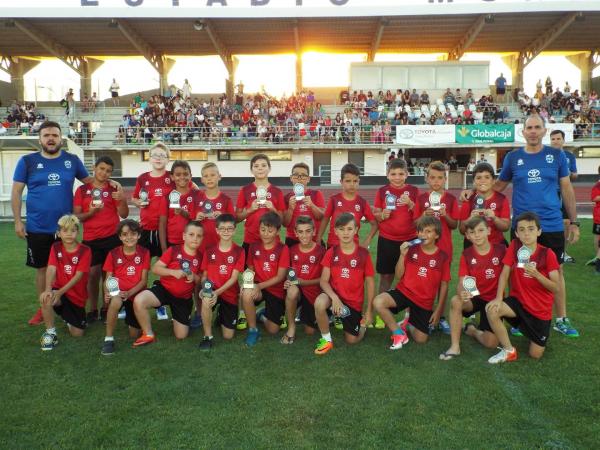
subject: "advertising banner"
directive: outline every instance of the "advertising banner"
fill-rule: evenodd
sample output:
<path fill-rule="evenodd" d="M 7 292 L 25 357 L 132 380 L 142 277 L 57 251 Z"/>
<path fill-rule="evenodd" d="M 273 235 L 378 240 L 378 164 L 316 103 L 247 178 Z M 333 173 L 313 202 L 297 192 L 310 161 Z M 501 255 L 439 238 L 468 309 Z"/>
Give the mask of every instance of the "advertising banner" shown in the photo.
<path fill-rule="evenodd" d="M 401 125 L 396 127 L 396 141 L 398 144 L 411 145 L 446 144 L 452 144 L 455 140 L 455 125 Z"/>
<path fill-rule="evenodd" d="M 547 131 L 544 137 L 543 142 L 544 145 L 550 145 L 550 133 L 554 130 L 562 130 L 565 134 L 565 143 L 572 143 L 574 139 L 574 123 L 547 123 L 546 126 Z M 515 124 L 515 142 L 522 143 L 526 142 L 523 136 L 523 128 L 524 124 Z"/>
<path fill-rule="evenodd" d="M 490 124 L 486 125 L 482 124 L 476 125 L 457 125 L 455 135 L 457 144 L 477 144 L 500 143 L 514 142 L 515 130 L 514 124 Z"/>

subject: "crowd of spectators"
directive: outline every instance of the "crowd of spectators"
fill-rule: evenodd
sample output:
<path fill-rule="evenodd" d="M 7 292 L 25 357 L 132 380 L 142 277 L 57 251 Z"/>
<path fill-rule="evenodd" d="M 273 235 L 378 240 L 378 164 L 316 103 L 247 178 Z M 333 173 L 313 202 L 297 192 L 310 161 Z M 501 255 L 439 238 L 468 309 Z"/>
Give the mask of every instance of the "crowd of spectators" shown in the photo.
<path fill-rule="evenodd" d="M 40 126 L 45 121 L 45 116 L 42 114 L 37 112 L 34 103 L 20 103 L 15 100 L 14 99 L 6 111 L 7 115 L 3 119 L 0 126 L 0 133 L 3 134 L 9 134 L 8 133 L 17 135 L 26 134 L 36 134 Z"/>

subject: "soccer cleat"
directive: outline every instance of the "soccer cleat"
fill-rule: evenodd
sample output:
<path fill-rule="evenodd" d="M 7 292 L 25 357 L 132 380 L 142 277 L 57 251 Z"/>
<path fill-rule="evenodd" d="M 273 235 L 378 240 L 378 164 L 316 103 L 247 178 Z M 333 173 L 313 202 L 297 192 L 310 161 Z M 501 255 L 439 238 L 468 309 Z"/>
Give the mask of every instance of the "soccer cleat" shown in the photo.
<path fill-rule="evenodd" d="M 104 341 L 103 344 L 101 351 L 101 354 L 105 356 L 110 356 L 114 354 L 115 344 L 114 340 L 110 341 Z"/>
<path fill-rule="evenodd" d="M 407 335 L 403 330 L 402 333 L 398 334 L 392 334 L 391 338 L 392 340 L 392 344 L 389 348 L 391 349 L 389 350 L 394 350 L 401 349 L 403 346 L 409 342 L 409 339 Z"/>
<path fill-rule="evenodd" d="M 519 328 L 511 327 L 510 330 L 511 335 L 517 337 L 523 337 L 523 333 L 521 332 Z"/>
<path fill-rule="evenodd" d="M 142 334 L 139 338 L 134 341 L 133 346 L 133 347 L 137 347 L 147 345 L 152 343 L 156 340 L 155 336 L 149 336 L 143 333 Z"/>
<path fill-rule="evenodd" d="M 586 262 L 586 266 L 594 266 L 598 260 L 598 259 L 599 258 L 595 257 Z"/>
<path fill-rule="evenodd" d="M 238 318 L 236 327 L 238 331 L 239 330 L 245 330 L 247 327 L 247 321 L 245 315 L 240 315 Z"/>
<path fill-rule="evenodd" d="M 254 328 L 255 329 L 249 329 L 247 333 L 247 336 L 245 340 L 245 344 L 249 347 L 251 347 L 257 344 L 258 340 L 259 340 L 260 334 L 258 329 Z"/>
<path fill-rule="evenodd" d="M 325 354 L 332 349 L 333 349 L 333 343 L 323 338 L 321 338 L 318 342 L 314 352 L 317 355 L 323 355 Z"/>
<path fill-rule="evenodd" d="M 42 324 L 44 320 L 41 308 L 38 308 L 38 309 L 28 322 L 29 325 L 34 326 Z"/>
<path fill-rule="evenodd" d="M 284 330 L 287 329 L 287 320 L 285 316 L 282 318 L 282 322 L 280 326 L 280 330 Z"/>
<path fill-rule="evenodd" d="M 385 327 L 385 323 L 379 315 L 377 315 L 375 316 L 375 320 L 374 327 L 377 329 L 384 329 Z"/>
<path fill-rule="evenodd" d="M 343 330 L 343 323 L 341 318 L 337 316 L 334 316 L 334 320 L 335 328 L 339 330 Z"/>
<path fill-rule="evenodd" d="M 553 328 L 560 333 L 568 337 L 579 337 L 578 331 L 574 328 L 572 326 L 569 319 L 565 317 L 565 318 L 561 319 L 557 319 Z"/>
<path fill-rule="evenodd" d="M 42 336 L 40 340 L 41 346 L 41 350 L 44 351 L 49 351 L 54 349 L 54 348 L 58 343 L 58 339 L 56 335 L 51 333 L 45 332 Z"/>
<path fill-rule="evenodd" d="M 126 312 L 125 308 L 122 308 L 119 312 L 117 317 L 122 320 L 126 318 Z"/>
<path fill-rule="evenodd" d="M 563 259 L 564 263 L 570 263 L 574 264 L 575 263 L 575 259 L 569 255 L 565 252 L 563 254 Z"/>
<path fill-rule="evenodd" d="M 160 306 L 160 307 L 156 309 L 157 320 L 168 320 L 169 318 L 165 306 Z"/>
<path fill-rule="evenodd" d="M 488 359 L 488 363 L 493 364 L 499 364 L 499 363 L 515 361 L 517 360 L 517 350 L 513 347 L 512 351 L 508 351 L 503 348 L 500 348 L 500 352 L 493 356 Z"/>
<path fill-rule="evenodd" d="M 200 314 L 197 313 L 193 315 L 191 320 L 190 323 L 190 328 L 193 329 L 197 329 L 201 327 L 202 325 L 202 319 L 200 315 Z"/>
<path fill-rule="evenodd" d="M 265 308 L 261 308 L 256 311 L 256 318 L 257 322 L 261 322 L 264 323 L 266 319 L 265 312 L 266 314 L 266 312 Z"/>
<path fill-rule="evenodd" d="M 449 335 L 451 330 L 448 322 L 445 317 L 442 316 L 440 319 L 438 326 L 441 331 L 445 334 Z"/>
<path fill-rule="evenodd" d="M 203 351 L 209 351 L 212 349 L 213 345 L 213 339 L 208 337 L 209 336 L 204 336 L 202 340 L 199 345 L 199 349 Z"/>

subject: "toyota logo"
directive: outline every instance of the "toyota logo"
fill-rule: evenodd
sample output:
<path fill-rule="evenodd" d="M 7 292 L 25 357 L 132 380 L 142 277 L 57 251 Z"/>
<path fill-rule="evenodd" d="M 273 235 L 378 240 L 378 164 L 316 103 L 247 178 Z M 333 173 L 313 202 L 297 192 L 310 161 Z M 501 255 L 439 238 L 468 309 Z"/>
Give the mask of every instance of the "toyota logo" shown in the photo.
<path fill-rule="evenodd" d="M 415 133 L 411 130 L 407 129 L 401 129 L 398 133 L 399 137 L 404 139 L 408 139 L 413 138 L 414 134 Z"/>
<path fill-rule="evenodd" d="M 56 181 L 60 179 L 60 175 L 57 173 L 50 173 L 48 176 L 48 180 L 52 181 Z"/>
<path fill-rule="evenodd" d="M 540 171 L 537 169 L 532 169 L 528 171 L 528 176 L 532 178 L 537 177 L 540 175 Z"/>

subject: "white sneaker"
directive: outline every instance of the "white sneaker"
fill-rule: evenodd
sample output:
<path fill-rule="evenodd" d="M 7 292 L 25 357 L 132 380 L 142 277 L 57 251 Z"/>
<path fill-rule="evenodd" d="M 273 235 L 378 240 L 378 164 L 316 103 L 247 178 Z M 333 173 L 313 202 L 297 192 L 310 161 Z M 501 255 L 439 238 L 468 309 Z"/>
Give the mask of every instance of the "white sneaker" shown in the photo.
<path fill-rule="evenodd" d="M 167 320 L 169 319 L 165 306 L 162 306 L 156 309 L 157 320 Z"/>
<path fill-rule="evenodd" d="M 488 359 L 488 363 L 493 364 L 497 364 L 517 360 L 517 350 L 513 347 L 512 351 L 508 351 L 503 348 L 500 348 L 500 352 L 493 356 Z"/>

